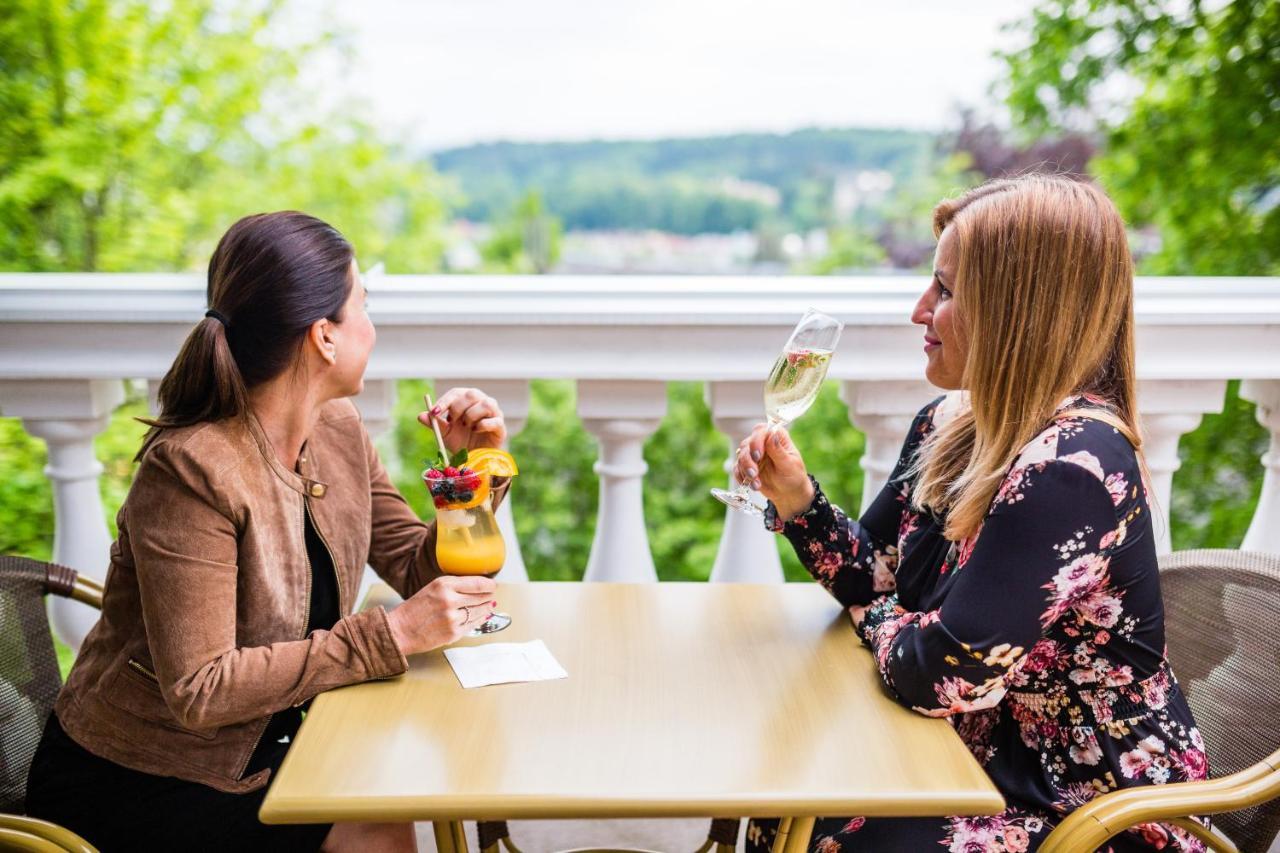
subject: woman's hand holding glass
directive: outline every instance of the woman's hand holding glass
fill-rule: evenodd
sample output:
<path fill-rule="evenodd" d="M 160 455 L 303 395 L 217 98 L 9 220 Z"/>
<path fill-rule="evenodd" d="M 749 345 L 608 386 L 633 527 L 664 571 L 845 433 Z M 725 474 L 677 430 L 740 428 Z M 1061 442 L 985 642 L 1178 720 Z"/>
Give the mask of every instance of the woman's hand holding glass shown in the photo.
<path fill-rule="evenodd" d="M 406 656 L 431 650 L 458 641 L 494 614 L 496 583 L 492 579 L 481 576 L 446 576 L 433 580 L 387 615 L 393 636 L 402 653 Z"/>
<path fill-rule="evenodd" d="M 807 510 L 814 500 L 815 492 L 802 457 L 785 428 L 761 423 L 756 426 L 748 437 L 739 444 L 735 460 L 735 476 L 738 481 L 759 491 L 774 504 L 780 518 L 787 520 Z"/>

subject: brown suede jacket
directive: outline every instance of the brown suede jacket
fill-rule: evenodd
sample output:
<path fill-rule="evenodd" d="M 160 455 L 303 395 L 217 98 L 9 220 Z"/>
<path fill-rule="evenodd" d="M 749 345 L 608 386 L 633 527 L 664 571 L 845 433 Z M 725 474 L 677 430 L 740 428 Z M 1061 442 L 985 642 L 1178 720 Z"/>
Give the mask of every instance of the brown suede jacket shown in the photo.
<path fill-rule="evenodd" d="M 302 450 L 297 473 L 279 462 L 256 420 L 227 420 L 166 431 L 144 456 L 118 519 L 119 535 L 112 548 L 101 619 L 87 637 L 55 707 L 64 729 L 88 751 L 133 769 L 202 783 L 226 792 L 247 792 L 266 785 L 270 770 L 241 778 L 271 715 L 332 688 L 402 674 L 408 668 L 381 607 L 352 614 L 366 562 L 405 598 L 440 574 L 434 558 L 435 528 L 419 520 L 389 479 L 352 402 L 343 399 L 326 404 L 314 432 Z M 304 537 L 304 513 L 308 513 L 332 556 L 338 579 L 340 618 L 332 630 L 307 633 L 311 573 Z"/>

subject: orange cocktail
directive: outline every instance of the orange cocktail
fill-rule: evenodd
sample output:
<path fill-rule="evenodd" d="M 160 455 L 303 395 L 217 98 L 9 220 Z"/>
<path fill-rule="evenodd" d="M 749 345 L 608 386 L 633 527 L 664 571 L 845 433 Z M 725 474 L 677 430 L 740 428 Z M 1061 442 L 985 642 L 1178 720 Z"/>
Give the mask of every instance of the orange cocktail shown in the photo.
<path fill-rule="evenodd" d="M 493 510 L 492 480 L 494 476 L 513 477 L 517 472 L 513 458 L 502 450 L 482 449 L 468 455 L 464 452 L 458 466 L 432 467 L 423 474 L 437 510 L 436 522 L 437 534 L 435 553 L 440 570 L 449 575 L 496 575 L 502 568 L 507 552 Z M 474 631 L 473 636 L 502 630 L 510 624 L 510 617 L 496 612 Z"/>

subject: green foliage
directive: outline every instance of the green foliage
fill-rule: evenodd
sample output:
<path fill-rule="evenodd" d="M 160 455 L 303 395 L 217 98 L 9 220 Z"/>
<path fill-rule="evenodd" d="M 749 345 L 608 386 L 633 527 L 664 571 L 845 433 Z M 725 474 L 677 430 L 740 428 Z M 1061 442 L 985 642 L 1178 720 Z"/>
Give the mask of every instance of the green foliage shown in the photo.
<path fill-rule="evenodd" d="M 559 219 L 546 213 L 540 197 L 536 191 L 530 191 L 515 206 L 505 220 L 496 224 L 492 236 L 481 248 L 481 255 L 487 271 L 515 274 L 543 274 L 549 271 L 559 258 L 562 227 Z"/>
<path fill-rule="evenodd" d="M 460 213 L 474 220 L 491 220 L 507 211 L 530 189 L 540 190 L 550 211 L 570 229 L 652 228 L 684 234 L 756 229 L 771 218 L 780 218 L 791 228 L 805 229 L 827 224 L 830 216 L 830 185 L 839 173 L 864 169 L 884 169 L 901 179 L 919 171 L 932 154 L 934 135 L 915 131 L 806 129 L 787 134 L 740 134 L 718 137 L 640 141 L 557 143 L 500 143 L 479 145 L 435 153 L 432 158 L 443 174 L 456 177 L 469 196 Z M 767 186 L 778 191 L 777 205 L 725 184 L 726 177 Z"/>
<path fill-rule="evenodd" d="M 883 265 L 886 258 L 886 252 L 873 237 L 855 226 L 829 230 L 830 247 L 827 253 L 812 265 L 811 273 L 817 275 L 828 275 L 839 272 L 861 271 Z"/>
<path fill-rule="evenodd" d="M 1105 138 L 1104 152 L 1090 165 L 1131 224 L 1156 228 L 1162 247 L 1141 263 L 1143 273 L 1178 275 L 1259 275 L 1280 273 L 1280 146 L 1276 145 L 1274 118 L 1280 99 L 1280 4 L 1273 0 L 1236 0 L 1212 11 L 1199 2 L 1175 5 L 1159 0 L 1045 0 L 1020 27 L 1028 38 L 1025 48 L 1005 55 L 1009 74 L 1005 96 L 1015 118 L 1028 133 L 1040 134 L 1068 129 L 1095 129 Z M 1207 416 L 1198 430 L 1183 438 L 1180 448 L 1183 466 L 1175 478 L 1173 536 L 1176 547 L 1237 547 L 1254 509 L 1263 473 L 1257 459 L 1268 438 L 1253 416 L 1253 406 L 1239 399 L 1233 384 L 1222 414 Z M 1115 81 L 1126 80 L 1139 92 L 1130 103 L 1114 103 Z"/>
<path fill-rule="evenodd" d="M 333 222 L 364 254 L 384 258 L 389 271 L 425 271 L 440 265 L 439 234 L 447 188 L 427 165 L 413 161 L 382 141 L 349 110 L 284 123 L 277 115 L 306 116 L 297 82 L 299 63 L 333 51 L 332 39 L 326 34 L 287 47 L 274 38 L 273 26 L 285 8 L 279 0 L 174 0 L 159 8 L 149 0 L 83 0 L 71 3 L 11 0 L 0 23 L 0 179 L 0 269 L 28 271 L 167 270 L 203 267 L 219 235 L 239 216 L 268 209 L 300 208 Z"/>
<path fill-rule="evenodd" d="M 1206 415 L 1200 428 L 1182 438 L 1179 446 L 1180 468 L 1175 474 L 1171 508 L 1171 532 L 1174 549 L 1239 547 L 1252 519 L 1261 488 L 1261 466 L 1258 461 L 1268 447 L 1269 435 L 1255 419 L 1255 405 L 1239 397 L 1239 381 L 1229 383 L 1223 412 Z"/>
<path fill-rule="evenodd" d="M 1010 75 L 1006 97 L 1015 117 L 1034 134 L 1076 125 L 1099 130 L 1105 137 L 1105 152 L 1091 165 L 1133 225 L 1157 225 L 1163 245 L 1144 267 L 1147 272 L 1160 274 L 1259 275 L 1280 273 L 1280 149 L 1276 142 L 1275 117 L 1280 100 L 1280 4 L 1273 0 L 1234 0 L 1214 10 L 1199 2 L 1172 4 L 1162 0 L 1047 0 L 1021 28 L 1030 36 L 1026 48 L 1006 55 Z M 1139 90 L 1132 103 L 1117 105 L 1111 95 L 1120 79 Z"/>
<path fill-rule="evenodd" d="M 5 474 L 0 487 L 0 553 L 17 554 L 46 561 L 51 558 L 54 521 L 51 487 L 43 472 L 47 459 L 45 443 L 26 434 L 20 419 L 0 417 L 0 470 Z"/>

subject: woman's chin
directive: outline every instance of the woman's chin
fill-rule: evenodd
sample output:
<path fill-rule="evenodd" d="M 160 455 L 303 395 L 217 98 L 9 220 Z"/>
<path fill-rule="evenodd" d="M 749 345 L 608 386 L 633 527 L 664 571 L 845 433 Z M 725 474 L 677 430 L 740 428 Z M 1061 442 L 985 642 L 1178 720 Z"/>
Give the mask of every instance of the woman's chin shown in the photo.
<path fill-rule="evenodd" d="M 941 367 L 938 359 L 931 355 L 925 369 L 925 377 L 928 382 L 935 387 L 945 391 L 960 390 L 961 384 L 955 378 L 948 375 Z"/>

